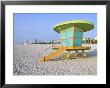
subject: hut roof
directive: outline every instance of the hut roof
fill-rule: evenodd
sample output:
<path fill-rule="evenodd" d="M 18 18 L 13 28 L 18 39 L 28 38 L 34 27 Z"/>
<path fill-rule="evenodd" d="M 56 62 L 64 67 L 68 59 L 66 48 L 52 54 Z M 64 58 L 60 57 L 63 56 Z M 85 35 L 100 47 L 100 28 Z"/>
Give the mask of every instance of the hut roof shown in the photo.
<path fill-rule="evenodd" d="M 53 28 L 55 31 L 59 33 L 61 31 L 73 26 L 74 25 L 76 27 L 81 28 L 83 32 L 89 31 L 90 30 L 94 28 L 94 24 L 91 22 L 83 20 L 72 20 L 70 21 L 62 22 L 58 24 L 56 24 Z"/>

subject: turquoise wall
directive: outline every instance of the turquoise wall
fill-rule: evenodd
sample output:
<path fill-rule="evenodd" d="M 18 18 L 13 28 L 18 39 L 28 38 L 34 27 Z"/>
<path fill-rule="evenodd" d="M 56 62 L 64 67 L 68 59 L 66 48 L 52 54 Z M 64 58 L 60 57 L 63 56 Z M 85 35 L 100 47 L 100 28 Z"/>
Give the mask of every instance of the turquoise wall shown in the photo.
<path fill-rule="evenodd" d="M 64 40 L 61 42 L 62 47 L 63 46 L 81 46 L 83 39 L 82 41 L 83 37 L 83 32 L 80 31 L 80 28 L 77 28 L 75 32 L 72 28 L 69 28 L 65 30 L 60 32 L 60 39 Z M 74 41 L 73 39 L 74 36 Z"/>
<path fill-rule="evenodd" d="M 78 28 L 77 29 L 74 33 L 74 42 L 73 40 L 74 44 L 73 42 L 74 46 L 81 46 L 83 41 L 83 32 L 79 31 L 82 29 Z"/>
<path fill-rule="evenodd" d="M 73 42 L 72 38 L 73 34 L 73 29 L 71 28 L 69 28 L 65 30 L 60 33 L 60 39 L 64 39 L 63 40 L 61 43 L 62 46 L 73 46 Z"/>

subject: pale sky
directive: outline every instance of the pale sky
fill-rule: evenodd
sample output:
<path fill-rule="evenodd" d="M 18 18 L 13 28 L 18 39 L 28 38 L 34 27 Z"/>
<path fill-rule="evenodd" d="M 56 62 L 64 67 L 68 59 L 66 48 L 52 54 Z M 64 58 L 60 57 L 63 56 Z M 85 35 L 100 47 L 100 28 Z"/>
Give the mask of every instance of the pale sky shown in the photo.
<path fill-rule="evenodd" d="M 50 40 L 57 40 L 59 38 L 59 34 L 53 30 L 53 26 L 61 22 L 72 20 L 84 20 L 88 21 L 93 22 L 94 26 L 94 29 L 84 33 L 83 36 L 84 37 L 86 37 L 93 38 L 97 36 L 97 14 L 93 13 L 81 13 L 75 14 L 77 13 L 54 13 L 56 14 L 52 13 L 33 13 L 35 14 L 28 13 L 22 14 L 24 13 L 18 13 L 14 14 L 14 42 L 17 43 L 21 43 L 26 39 L 30 41 L 33 41 L 35 38 L 41 41 Z"/>

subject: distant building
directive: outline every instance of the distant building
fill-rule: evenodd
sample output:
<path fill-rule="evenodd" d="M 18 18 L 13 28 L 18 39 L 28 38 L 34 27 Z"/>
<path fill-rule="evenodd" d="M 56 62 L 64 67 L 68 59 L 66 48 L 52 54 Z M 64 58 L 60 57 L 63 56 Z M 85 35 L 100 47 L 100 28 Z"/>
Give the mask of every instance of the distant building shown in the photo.
<path fill-rule="evenodd" d="M 24 41 L 24 45 L 27 45 L 28 43 L 26 39 Z"/>
<path fill-rule="evenodd" d="M 97 37 L 96 37 L 92 39 L 91 42 L 92 44 L 96 44 L 97 42 Z"/>
<path fill-rule="evenodd" d="M 30 41 L 27 41 L 25 38 L 24 43 L 24 45 L 32 44 L 34 42 Z"/>
<path fill-rule="evenodd" d="M 86 43 L 86 38 L 83 38 L 83 43 Z"/>
<path fill-rule="evenodd" d="M 29 41 L 29 44 L 32 44 L 32 41 Z"/>
<path fill-rule="evenodd" d="M 89 38 L 83 38 L 83 43 L 88 44 L 92 43 L 91 42 L 91 39 Z"/>
<path fill-rule="evenodd" d="M 37 39 L 35 39 L 34 42 L 34 44 L 37 44 Z"/>

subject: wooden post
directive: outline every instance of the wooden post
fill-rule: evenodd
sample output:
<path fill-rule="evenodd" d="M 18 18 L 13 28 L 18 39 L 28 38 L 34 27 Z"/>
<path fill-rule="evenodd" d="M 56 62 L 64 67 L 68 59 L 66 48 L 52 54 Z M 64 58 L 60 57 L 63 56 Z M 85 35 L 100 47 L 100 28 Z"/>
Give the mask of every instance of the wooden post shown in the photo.
<path fill-rule="evenodd" d="M 84 53 L 84 50 L 82 50 L 82 53 Z"/>
<path fill-rule="evenodd" d="M 74 36 L 75 28 L 75 24 L 73 24 L 73 47 L 75 47 L 74 44 Z"/>
<path fill-rule="evenodd" d="M 44 63 L 45 61 L 45 56 L 44 58 Z"/>

